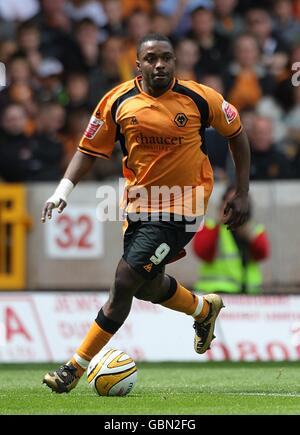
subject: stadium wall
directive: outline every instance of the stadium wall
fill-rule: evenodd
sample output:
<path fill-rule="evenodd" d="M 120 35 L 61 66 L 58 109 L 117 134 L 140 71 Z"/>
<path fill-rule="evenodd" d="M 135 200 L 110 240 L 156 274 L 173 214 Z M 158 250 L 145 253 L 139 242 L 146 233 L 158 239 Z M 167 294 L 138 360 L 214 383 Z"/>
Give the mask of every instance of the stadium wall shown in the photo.
<path fill-rule="evenodd" d="M 31 290 L 44 290 L 67 289 L 71 290 L 108 289 L 113 278 L 116 266 L 122 253 L 122 222 L 109 222 L 99 223 L 96 218 L 97 205 L 101 202 L 96 197 L 96 193 L 101 184 L 87 182 L 77 186 L 70 198 L 70 205 L 60 217 L 60 222 L 54 222 L 59 217 L 55 212 L 52 223 L 41 224 L 40 219 L 41 209 L 45 200 L 53 192 L 55 185 L 50 183 L 37 185 L 27 184 L 28 211 L 33 221 L 33 225 L 28 235 L 27 268 L 27 288 Z M 251 183 L 251 190 L 256 220 L 265 224 L 271 243 L 271 258 L 262 264 L 266 292 L 277 292 L 298 291 L 300 284 L 299 249 L 300 243 L 299 221 L 300 209 L 300 182 L 279 181 L 270 183 Z M 188 255 L 183 259 L 168 266 L 168 273 L 173 274 L 182 282 L 191 287 L 197 278 L 197 260 L 188 245 Z M 209 206 L 208 215 L 217 216 L 217 205 L 224 186 L 216 184 Z M 117 211 L 118 198 L 112 201 Z M 111 187 L 118 191 L 118 185 L 112 183 Z"/>

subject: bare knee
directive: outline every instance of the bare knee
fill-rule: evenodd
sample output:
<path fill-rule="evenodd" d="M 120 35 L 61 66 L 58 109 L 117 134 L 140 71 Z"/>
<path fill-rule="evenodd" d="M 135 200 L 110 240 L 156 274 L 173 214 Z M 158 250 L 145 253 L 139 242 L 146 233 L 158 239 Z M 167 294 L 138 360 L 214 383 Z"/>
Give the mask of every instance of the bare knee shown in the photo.
<path fill-rule="evenodd" d="M 119 264 L 116 271 L 115 278 L 114 282 L 110 291 L 110 301 L 117 301 L 120 303 L 125 300 L 132 298 L 138 290 L 143 284 L 145 280 L 138 274 L 134 270 L 131 266 L 122 259 Z"/>
<path fill-rule="evenodd" d="M 139 275 L 123 260 L 121 260 L 117 268 L 114 282 L 110 290 L 109 298 L 103 307 L 103 311 L 105 316 L 116 321 L 123 322 L 126 318 L 131 308 L 132 300 L 134 295 L 143 284 L 145 280 Z"/>
<path fill-rule="evenodd" d="M 148 301 L 152 302 L 153 297 L 152 286 L 147 287 L 147 282 L 135 295 L 136 298 L 140 300 Z"/>
<path fill-rule="evenodd" d="M 153 303 L 157 303 L 164 298 L 164 295 L 169 285 L 169 280 L 168 276 L 164 274 L 160 274 L 157 278 L 151 281 L 147 281 L 138 291 L 135 295 L 136 298 L 145 301 L 149 301 Z"/>

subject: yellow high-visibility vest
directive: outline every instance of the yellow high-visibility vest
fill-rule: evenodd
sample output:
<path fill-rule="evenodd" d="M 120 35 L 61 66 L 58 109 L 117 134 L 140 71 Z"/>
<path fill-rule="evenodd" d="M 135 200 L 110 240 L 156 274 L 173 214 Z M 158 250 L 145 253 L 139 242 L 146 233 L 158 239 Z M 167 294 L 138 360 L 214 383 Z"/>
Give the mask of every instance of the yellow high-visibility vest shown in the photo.
<path fill-rule="evenodd" d="M 212 262 L 202 262 L 199 266 L 199 278 L 194 287 L 196 291 L 209 293 L 217 291 L 231 293 L 240 293 L 244 287 L 247 294 L 257 294 L 262 292 L 262 274 L 258 263 L 254 261 L 249 261 L 244 267 L 237 244 L 231 232 L 223 225 L 221 225 L 219 235 L 216 257 Z M 264 230 L 264 226 L 260 224 L 254 224 L 254 233 L 259 236 Z M 217 224 L 211 219 L 206 219 L 205 225 L 209 228 L 214 228 Z"/>

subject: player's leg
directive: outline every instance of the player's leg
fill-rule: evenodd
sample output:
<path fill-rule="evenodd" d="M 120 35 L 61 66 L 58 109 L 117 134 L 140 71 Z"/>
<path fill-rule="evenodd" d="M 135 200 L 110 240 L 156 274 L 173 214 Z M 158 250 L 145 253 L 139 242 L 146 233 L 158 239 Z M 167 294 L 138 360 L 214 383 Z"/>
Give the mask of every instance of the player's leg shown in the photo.
<path fill-rule="evenodd" d="M 172 261 L 174 257 L 177 257 L 184 247 L 194 236 L 195 232 L 187 232 L 184 222 L 179 221 L 167 222 L 158 222 L 151 230 L 157 246 L 165 245 L 169 246 L 168 254 L 162 260 L 159 265 L 162 273 L 158 275 L 157 268 L 152 264 L 152 274 L 156 273 L 157 277 L 153 278 L 145 283 L 135 295 L 137 298 L 160 304 L 167 308 L 184 313 L 193 317 L 195 333 L 194 342 L 194 348 L 196 352 L 202 354 L 210 347 L 211 342 L 214 338 L 214 331 L 215 323 L 221 309 L 224 305 L 221 296 L 214 294 L 210 294 L 203 296 L 196 295 L 187 289 L 172 277 L 164 274 L 164 265 Z"/>
<path fill-rule="evenodd" d="M 102 349 L 123 324 L 127 317 L 130 311 L 134 295 L 145 281 L 122 257 L 117 268 L 114 282 L 110 290 L 109 298 L 99 312 L 84 340 L 78 349 L 72 362 L 75 363 L 77 357 L 78 361 L 84 364 L 85 369 L 92 357 Z"/>
<path fill-rule="evenodd" d="M 215 338 L 214 333 L 215 321 L 221 309 L 224 305 L 220 296 L 215 294 L 210 294 L 203 296 L 196 295 L 184 287 L 173 278 L 165 274 L 161 275 L 152 281 L 145 283 L 143 287 L 139 290 L 135 296 L 139 299 L 149 301 L 156 304 L 160 304 L 167 308 L 190 315 L 194 320 L 195 337 L 194 340 L 194 348 L 196 352 L 202 354 L 210 347 L 211 341 Z"/>
<path fill-rule="evenodd" d="M 160 302 L 161 305 L 167 308 L 184 313 L 191 316 L 194 320 L 193 326 L 195 330 L 194 343 L 194 348 L 197 353 L 202 354 L 206 352 L 210 347 L 211 342 L 215 338 L 214 333 L 215 323 L 221 309 L 224 305 L 221 297 L 216 294 L 208 294 L 203 296 L 197 295 L 191 292 L 178 282 L 172 277 L 170 277 L 173 282 L 174 294 L 170 298 Z"/>
<path fill-rule="evenodd" d="M 43 381 L 54 391 L 59 393 L 68 392 L 74 388 L 87 368 L 90 361 L 108 342 L 111 338 L 118 330 L 126 319 L 130 312 L 133 296 L 146 280 L 141 276 L 123 259 L 121 259 L 117 268 L 114 282 L 110 290 L 109 298 L 99 312 L 97 317 L 92 324 L 83 341 L 69 362 L 61 367 L 57 371 L 51 372 L 46 374 Z"/>

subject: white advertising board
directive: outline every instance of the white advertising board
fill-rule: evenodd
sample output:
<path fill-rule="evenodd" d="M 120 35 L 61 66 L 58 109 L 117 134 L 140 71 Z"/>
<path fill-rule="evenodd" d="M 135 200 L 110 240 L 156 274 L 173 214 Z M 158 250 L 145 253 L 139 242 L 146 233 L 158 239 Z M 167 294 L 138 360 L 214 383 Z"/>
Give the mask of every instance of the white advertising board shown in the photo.
<path fill-rule="evenodd" d="M 225 308 L 221 313 L 217 322 L 216 331 L 217 338 L 213 343 L 210 350 L 203 355 L 197 355 L 193 349 L 193 321 L 189 316 L 149 303 L 135 300 L 130 315 L 123 326 L 107 345 L 123 350 L 138 361 L 200 361 L 215 360 L 251 361 L 294 360 L 300 359 L 300 296 L 259 297 L 235 296 L 224 296 Z M 107 297 L 107 293 L 28 293 L 24 294 L 0 293 L 0 362 L 66 361 L 74 353 Z"/>

